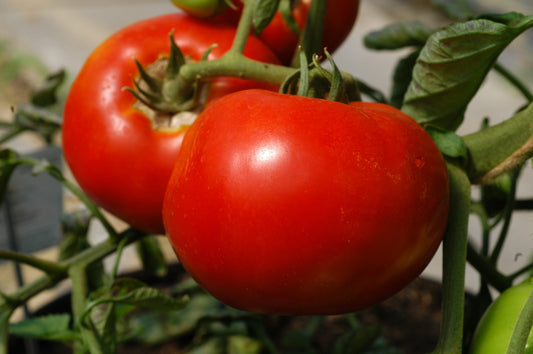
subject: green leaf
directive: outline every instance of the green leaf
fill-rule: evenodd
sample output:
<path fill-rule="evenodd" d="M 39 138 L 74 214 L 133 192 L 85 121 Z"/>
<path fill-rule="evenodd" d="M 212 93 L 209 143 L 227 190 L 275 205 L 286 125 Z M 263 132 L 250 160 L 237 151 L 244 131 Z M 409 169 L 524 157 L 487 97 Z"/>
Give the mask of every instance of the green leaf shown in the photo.
<path fill-rule="evenodd" d="M 442 154 L 448 157 L 459 160 L 465 162 L 468 158 L 468 150 L 463 139 L 458 135 L 452 131 L 443 129 L 439 127 L 429 125 L 425 127 L 427 132 L 432 138 L 435 142 Z"/>
<path fill-rule="evenodd" d="M 254 1 L 253 16 L 253 23 L 254 31 L 258 36 L 265 29 L 272 20 L 276 13 L 279 7 L 280 0 L 261 0 L 259 1 Z"/>
<path fill-rule="evenodd" d="M 451 25 L 433 34 L 428 40 L 421 53 L 413 70 L 413 79 L 405 96 L 402 110 L 422 124 L 431 124 L 454 131 L 462 122 L 467 106 L 476 93 L 501 52 L 508 46 L 511 41 L 524 31 L 533 26 L 533 16 L 527 17 L 523 16 L 520 20 L 515 21 L 511 26 L 484 19 L 470 21 Z"/>
<path fill-rule="evenodd" d="M 486 19 L 495 22 L 510 26 L 520 25 L 520 22 L 524 20 L 524 15 L 517 12 L 508 12 L 510 13 L 498 14 L 485 14 L 478 17 L 478 19 Z"/>
<path fill-rule="evenodd" d="M 280 3 L 279 10 L 283 18 L 287 25 L 293 32 L 299 36 L 301 35 L 301 31 L 295 19 L 292 14 L 291 0 L 280 0 Z"/>
<path fill-rule="evenodd" d="M 391 91 L 391 104 L 395 107 L 400 108 L 404 100 L 405 95 L 412 80 L 412 73 L 418 57 L 420 53 L 420 50 L 416 50 L 405 57 L 399 60 L 394 71 L 393 78 L 393 85 Z"/>
<path fill-rule="evenodd" d="M 61 341 L 77 340 L 79 338 L 77 333 L 70 329 L 71 316 L 68 314 L 53 314 L 24 320 L 9 325 L 9 330 L 11 334 L 23 337 L 28 337 L 46 340 Z"/>
<path fill-rule="evenodd" d="M 226 348 L 226 342 L 224 338 L 220 338 L 214 337 L 216 338 L 212 338 L 189 350 L 189 354 L 212 354 L 227 353 Z"/>
<path fill-rule="evenodd" d="M 108 292 L 101 297 L 91 302 L 87 307 L 86 313 L 96 306 L 105 303 L 118 303 L 157 310 L 164 311 L 173 311 L 180 310 L 185 307 L 188 302 L 188 298 L 176 299 L 167 295 L 159 290 L 148 286 L 139 280 L 127 278 L 121 278 L 114 282 Z"/>
<path fill-rule="evenodd" d="M 101 312 L 97 314 L 93 314 L 91 319 L 92 323 L 92 327 L 95 332 L 100 348 L 104 349 L 108 353 L 115 353 L 117 344 L 117 315 L 115 309 L 116 305 L 112 303 L 108 306 L 102 307 Z"/>
<path fill-rule="evenodd" d="M 351 331 L 346 333 L 337 340 L 335 344 L 334 352 L 335 354 L 356 353 L 363 353 L 368 351 L 368 350 L 380 335 L 381 331 L 379 326 L 371 326 L 367 327 L 362 327 L 356 330 Z"/>
<path fill-rule="evenodd" d="M 441 9 L 445 12 L 448 17 L 454 20 L 464 20 L 472 17 L 472 12 L 469 5 L 468 0 L 431 0 L 432 4 L 437 8 Z"/>
<path fill-rule="evenodd" d="M 31 103 L 39 107 L 45 107 L 50 106 L 58 102 L 57 96 L 57 92 L 65 80 L 66 75 L 64 70 L 59 71 L 59 72 L 49 75 L 46 79 L 45 83 L 40 87 L 34 90 L 31 97 Z"/>
<path fill-rule="evenodd" d="M 418 21 L 411 22 L 405 22 L 389 25 L 380 30 L 371 32 L 364 37 L 364 44 L 368 49 L 383 50 L 391 50 L 414 46 L 422 47 L 426 42 L 428 38 L 435 30 Z"/>
<path fill-rule="evenodd" d="M 369 97 L 376 102 L 378 102 L 382 103 L 389 104 L 389 102 L 385 96 L 383 92 L 376 88 L 371 86 L 365 82 L 359 79 L 356 80 L 357 89 L 359 90 L 359 94 L 363 94 Z M 351 101 L 355 101 L 358 99 L 353 99 L 351 90 L 347 92 L 350 96 L 351 97 L 349 97 Z M 360 101 L 360 96 L 359 99 Z"/>
<path fill-rule="evenodd" d="M 240 335 L 233 335 L 228 338 L 227 348 L 227 352 L 231 354 L 257 354 L 261 353 L 262 346 L 260 341 L 246 336 Z"/>
<path fill-rule="evenodd" d="M 167 311 L 163 312 L 145 309 L 134 312 L 134 316 L 126 316 L 126 322 L 127 328 L 134 333 L 135 340 L 150 345 L 155 345 L 164 341 L 171 337 L 177 337 L 185 335 L 195 330 L 202 318 L 206 317 L 215 316 L 220 313 L 220 303 L 208 294 L 202 293 L 197 293 L 192 295 L 189 303 L 182 311 Z"/>

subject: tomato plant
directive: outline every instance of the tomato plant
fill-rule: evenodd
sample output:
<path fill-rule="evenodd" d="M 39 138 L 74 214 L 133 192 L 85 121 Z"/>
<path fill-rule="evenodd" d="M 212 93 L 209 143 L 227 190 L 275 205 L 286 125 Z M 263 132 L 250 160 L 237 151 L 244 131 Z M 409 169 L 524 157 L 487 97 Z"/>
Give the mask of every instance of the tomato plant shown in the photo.
<path fill-rule="evenodd" d="M 420 325 L 404 329 L 418 315 L 402 324 L 402 351 L 410 353 L 461 354 L 471 342 L 481 314 L 493 300 L 491 290 L 502 292 L 478 326 L 472 351 L 520 352 L 530 350 L 533 298 L 530 281 L 505 291 L 533 269 L 528 247 L 508 258 L 507 242 L 516 210 L 533 210 L 533 200 L 518 191 L 533 154 L 533 94 L 523 76 L 497 57 L 520 35 L 533 27 L 533 17 L 515 11 L 497 14 L 474 13 L 465 1 L 432 1 L 436 11 L 453 21 L 447 26 L 429 26 L 417 21 L 393 23 L 364 36 L 366 49 L 407 51 L 393 69 L 389 94 L 337 66 L 327 52 L 328 69 L 315 54 L 324 43 L 317 41 L 326 4 L 359 6 L 359 2 L 314 1 L 304 9 L 306 1 L 244 0 L 242 11 L 228 11 L 204 21 L 180 13 L 143 21 L 120 31 L 94 51 L 73 84 L 64 112 L 63 137 L 65 157 L 83 190 L 51 162 L 7 148 L 0 150 L 0 195 L 5 203 L 6 221 L 17 227 L 10 182 L 21 173 L 44 173 L 61 183 L 83 206 L 62 219 L 58 259 L 44 259 L 12 249 L 0 249 L 0 259 L 37 269 L 44 274 L 14 290 L 2 289 L 0 299 L 0 353 L 6 353 L 9 335 L 68 341 L 75 352 L 115 353 L 124 342 L 160 342 L 178 338 L 179 352 L 227 352 L 236 348 L 244 352 L 381 352 L 399 344 L 380 337 L 379 327 L 358 324 L 364 313 L 336 317 L 310 316 L 306 319 L 256 315 L 252 312 L 283 314 L 323 314 L 351 312 L 376 303 L 394 294 L 422 271 L 442 239 L 441 329 L 437 339 L 431 326 L 439 311 L 432 313 L 425 348 L 419 347 Z M 27 103 L 12 107 L 13 121 L 1 123 L 3 143 L 22 133 L 32 133 L 49 145 L 59 141 L 53 136 L 62 123 L 62 101 L 56 91 L 63 76 L 50 75 Z M 508 110 L 512 116 L 483 118 L 479 130 L 462 136 L 456 131 L 476 110 L 468 109 L 489 74 L 495 70 L 522 101 Z M 286 16 L 292 10 L 298 25 L 313 24 L 303 31 L 300 67 L 280 64 L 272 50 L 254 35 L 270 24 L 275 30 L 278 9 Z M 37 315 L 14 323 L 13 313 L 37 295 L 67 279 L 71 281 L 70 308 L 57 316 Z M 133 246 L 144 270 L 171 284 L 165 291 L 143 282 L 144 276 L 125 277 L 119 271 L 127 246 Z M 169 268 L 158 238 L 148 234 L 162 231 L 164 225 L 181 262 Z M 472 298 L 465 296 L 465 271 L 478 271 L 481 280 L 479 290 Z M 89 243 L 89 225 L 96 218 L 108 236 Z M 119 231 L 94 201 L 126 221 L 131 226 Z M 216 0 L 200 0 L 204 17 L 219 12 Z M 473 216 L 480 221 L 479 238 L 471 240 L 469 223 Z M 203 291 L 202 286 L 223 302 L 252 313 L 227 308 Z M 334 19 L 340 27 L 346 24 L 341 15 L 351 13 L 348 6 Z M 510 258 L 514 269 L 507 273 L 499 264 Z M 284 94 L 263 90 L 236 91 L 259 87 L 281 90 Z M 104 267 L 103 260 L 114 253 L 113 267 Z M 286 37 L 275 35 L 279 51 Z M 335 329 L 336 334 L 323 332 L 324 324 Z M 402 308 L 402 316 L 411 317 L 410 309 Z M 183 273 L 182 264 L 199 284 Z M 169 327 L 180 322 L 180 334 Z M 20 230 L 7 227 L 8 237 Z M 395 298 L 402 301 L 412 288 Z M 381 103 L 350 102 L 362 99 Z M 142 331 L 130 320 L 151 331 Z M 291 43 L 287 57 L 295 50 Z"/>
<path fill-rule="evenodd" d="M 115 33 L 95 50 L 87 60 L 71 87 L 65 106 L 62 135 L 65 158 L 74 176 L 87 195 L 103 208 L 141 230 L 153 233 L 163 233 L 161 209 L 165 189 L 188 123 L 170 127 L 170 115 L 148 110 L 123 88 L 132 85 L 132 79 L 140 74 L 133 57 L 143 66 L 161 62 L 162 57 L 168 56 L 170 44 L 169 35 L 173 30 L 175 41 L 189 60 L 198 61 L 213 44 L 217 44 L 208 55 L 212 59 L 221 57 L 231 46 L 235 33 L 234 27 L 218 24 L 212 24 L 181 14 L 172 14 L 153 18 L 135 23 Z M 252 87 L 277 88 L 271 85 L 245 80 L 223 77 L 210 82 L 209 100 L 236 90 Z M 261 41 L 251 36 L 246 45 L 245 55 L 261 61 L 277 63 L 277 58 Z"/>
<path fill-rule="evenodd" d="M 351 31 L 357 18 L 359 10 L 359 0 L 327 0 L 323 29 L 322 47 L 326 47 L 331 54 L 344 42 Z M 260 38 L 269 45 L 283 63 L 289 64 L 293 58 L 299 42 L 299 35 L 289 27 L 280 11 L 278 11 L 268 26 L 260 33 Z M 299 0 L 292 2 L 292 15 L 299 29 L 304 30 L 311 4 L 311 0 Z M 237 9 L 228 8 L 218 19 L 224 22 L 235 23 L 239 20 L 240 9 L 242 11 L 242 1 L 236 1 Z"/>
<path fill-rule="evenodd" d="M 486 353 L 488 354 L 505 353 L 510 341 L 511 335 L 520 313 L 528 297 L 533 291 L 533 278 L 529 278 L 521 283 L 504 291 L 489 307 L 481 319 L 475 331 L 470 350 L 470 354 L 477 354 Z M 533 329 L 532 327 L 526 344 L 524 353 L 529 354 L 533 353 Z"/>
<path fill-rule="evenodd" d="M 232 306 L 250 311 L 292 314 L 342 313 L 356 310 L 385 299 L 417 276 L 427 264 L 439 245 L 446 222 L 448 201 L 447 173 L 443 158 L 433 141 L 414 120 L 394 108 L 376 103 L 359 103 L 350 105 L 318 99 L 272 93 L 264 90 L 249 90 L 222 97 L 202 112 L 187 134 L 166 192 L 163 213 L 166 230 L 180 261 L 192 276 L 215 297 Z"/>

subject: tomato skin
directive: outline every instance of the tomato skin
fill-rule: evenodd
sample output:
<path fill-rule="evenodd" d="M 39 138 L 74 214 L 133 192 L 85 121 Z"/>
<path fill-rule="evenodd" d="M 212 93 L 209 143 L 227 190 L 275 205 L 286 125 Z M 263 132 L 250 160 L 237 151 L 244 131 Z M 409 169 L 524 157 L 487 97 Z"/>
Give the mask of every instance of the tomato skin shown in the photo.
<path fill-rule="evenodd" d="M 520 312 L 526 301 L 533 290 L 533 278 L 528 278 L 523 282 L 504 291 L 489 307 L 481 318 L 475 331 L 470 350 L 470 354 L 493 354 L 506 353 L 507 348 L 516 322 L 519 316 Z M 524 354 L 533 354 L 533 329 L 532 327 L 527 341 Z"/>
<path fill-rule="evenodd" d="M 351 32 L 357 18 L 359 10 L 359 0 L 328 0 L 326 6 L 322 43 L 322 47 L 328 49 L 329 53 L 333 53 L 345 40 Z M 284 65 L 290 65 L 299 42 L 299 36 L 289 28 L 279 10 L 270 23 L 260 35 L 261 40 L 267 43 Z M 303 30 L 308 16 L 311 3 L 311 0 L 300 0 L 295 2 L 292 12 L 293 17 L 301 30 Z M 237 24 L 243 5 L 241 1 L 235 1 L 238 11 L 229 8 L 217 18 L 221 21 Z"/>
<path fill-rule="evenodd" d="M 73 83 L 66 101 L 62 134 L 62 142 L 66 161 L 77 181 L 86 194 L 100 206 L 138 229 L 151 233 L 164 233 L 161 211 L 164 193 L 187 127 L 165 132 L 153 129 L 152 124 L 145 114 L 133 106 L 136 100 L 133 95 L 122 89 L 127 86 L 133 87 L 132 79 L 138 75 L 138 70 L 134 62 L 134 57 L 143 65 L 151 64 L 164 55 L 168 55 L 170 46 L 169 33 L 174 30 L 175 40 L 184 54 L 198 60 L 213 43 L 219 43 L 210 54 L 211 59 L 218 58 L 230 48 L 234 37 L 235 29 L 229 26 L 211 24 L 178 13 L 149 19 L 133 24 L 117 32 L 100 45 L 89 57 Z M 218 97 L 233 91 L 251 87 L 269 87 L 260 83 L 228 78 L 222 78 L 214 82 L 210 92 L 211 96 Z M 257 38 L 250 37 L 244 55 L 266 62 L 279 63 L 274 54 Z"/>
<path fill-rule="evenodd" d="M 219 300 L 233 307 L 253 312 L 297 315 L 346 313 L 360 309 L 385 299 L 407 284 L 424 269 L 439 245 L 446 223 L 448 207 L 448 181 L 445 163 L 435 144 L 416 122 L 397 110 L 351 105 L 316 99 L 278 94 L 260 90 L 249 90 L 225 96 L 204 110 L 188 131 L 165 195 L 163 217 L 167 234 L 181 263 L 197 282 Z"/>

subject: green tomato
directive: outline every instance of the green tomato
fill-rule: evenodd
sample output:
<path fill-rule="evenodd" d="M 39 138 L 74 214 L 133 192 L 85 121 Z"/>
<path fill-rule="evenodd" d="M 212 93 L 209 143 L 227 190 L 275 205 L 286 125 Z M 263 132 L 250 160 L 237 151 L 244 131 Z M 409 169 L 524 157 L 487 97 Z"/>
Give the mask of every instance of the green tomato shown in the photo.
<path fill-rule="evenodd" d="M 520 284 L 510 288 L 503 292 L 489 307 L 482 317 L 475 331 L 470 350 L 470 354 L 498 354 L 505 353 L 507 348 L 516 322 L 524 304 L 533 290 L 533 276 Z M 527 354 L 533 354 L 533 327 L 528 338 L 524 353 Z"/>
<path fill-rule="evenodd" d="M 220 14 L 225 8 L 226 10 L 227 5 L 225 0 L 172 0 L 173 4 L 185 12 L 195 17 L 200 18 L 206 18 L 214 16 Z"/>

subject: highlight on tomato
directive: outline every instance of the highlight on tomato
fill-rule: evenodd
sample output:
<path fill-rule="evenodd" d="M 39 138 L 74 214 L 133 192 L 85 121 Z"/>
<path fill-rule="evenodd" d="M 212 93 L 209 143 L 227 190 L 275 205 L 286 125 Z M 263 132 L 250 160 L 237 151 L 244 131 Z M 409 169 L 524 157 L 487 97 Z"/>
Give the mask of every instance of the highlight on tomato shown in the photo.
<path fill-rule="evenodd" d="M 324 100 L 256 90 L 247 90 L 224 96 L 205 109 L 188 131 L 165 195 L 163 217 L 167 234 L 181 263 L 196 281 L 216 298 L 233 307 L 253 312 L 296 315 L 347 313 L 372 305 L 392 295 L 420 274 L 433 256 L 441 241 L 447 220 L 449 199 L 447 170 L 443 157 L 429 135 L 412 119 L 393 107 L 375 103 L 346 104 Z"/>
<path fill-rule="evenodd" d="M 62 142 L 66 161 L 75 178 L 85 193 L 101 207 L 140 230 L 152 233 L 164 233 L 161 211 L 164 193 L 185 133 L 201 106 L 192 107 L 192 113 L 187 111 L 176 114 L 170 110 L 154 110 L 123 88 L 137 86 L 137 90 L 148 90 L 151 85 L 141 78 L 138 65 L 144 68 L 145 72 L 155 78 L 163 77 L 169 57 L 171 32 L 186 60 L 197 61 L 215 44 L 207 59 L 219 58 L 231 48 L 235 32 L 234 26 L 210 23 L 182 14 L 175 13 L 152 18 L 135 23 L 115 33 L 99 46 L 88 58 L 72 85 L 66 101 L 62 134 Z M 232 78 L 218 78 L 200 83 L 208 92 L 201 97 L 206 97 L 208 102 L 233 91 L 255 87 L 277 90 L 275 86 L 257 82 Z M 279 63 L 278 59 L 265 44 L 252 35 L 247 43 L 244 55 L 250 58 L 269 63 Z M 165 108 L 166 102 L 152 102 Z M 165 86 L 160 83 L 154 86 Z"/>

